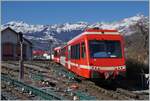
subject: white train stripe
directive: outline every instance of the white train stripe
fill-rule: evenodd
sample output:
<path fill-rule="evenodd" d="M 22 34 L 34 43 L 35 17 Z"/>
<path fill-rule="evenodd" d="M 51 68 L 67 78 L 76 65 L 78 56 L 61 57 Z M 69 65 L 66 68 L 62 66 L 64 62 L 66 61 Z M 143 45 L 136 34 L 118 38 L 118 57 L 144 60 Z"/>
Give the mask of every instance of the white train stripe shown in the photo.
<path fill-rule="evenodd" d="M 117 32 L 107 32 L 101 33 L 103 32 L 85 32 L 82 34 L 120 34 Z"/>
<path fill-rule="evenodd" d="M 79 65 L 80 68 L 89 69 L 93 69 L 89 66 L 85 65 Z"/>
<path fill-rule="evenodd" d="M 85 69 L 96 70 L 114 70 L 116 69 L 119 70 L 127 68 L 124 66 L 119 66 L 105 67 L 95 66 L 81 65 L 75 63 L 68 61 L 70 62 L 65 61 L 65 63 L 72 64 L 70 65 L 74 66 Z M 121 67 L 122 67 L 122 68 L 121 69 Z"/>

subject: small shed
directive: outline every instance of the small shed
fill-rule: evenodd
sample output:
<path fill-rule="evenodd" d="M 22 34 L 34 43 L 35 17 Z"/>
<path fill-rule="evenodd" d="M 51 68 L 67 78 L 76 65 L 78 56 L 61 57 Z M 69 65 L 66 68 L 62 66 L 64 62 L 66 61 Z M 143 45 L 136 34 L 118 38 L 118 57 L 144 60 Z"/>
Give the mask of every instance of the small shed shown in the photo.
<path fill-rule="evenodd" d="M 20 56 L 20 47 L 19 38 L 18 40 L 19 33 L 18 33 L 14 30 L 9 27 L 6 28 L 1 31 L 1 54 L 2 60 L 18 60 Z M 30 41 L 23 37 L 23 59 L 26 60 L 32 60 L 32 43 Z"/>

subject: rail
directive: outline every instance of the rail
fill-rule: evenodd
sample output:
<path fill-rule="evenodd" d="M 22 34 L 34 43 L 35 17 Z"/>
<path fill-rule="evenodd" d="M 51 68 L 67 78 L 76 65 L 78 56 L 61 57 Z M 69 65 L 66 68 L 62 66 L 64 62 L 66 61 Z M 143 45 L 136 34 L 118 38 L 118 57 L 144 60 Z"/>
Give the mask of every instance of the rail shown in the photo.
<path fill-rule="evenodd" d="M 65 99 L 57 95 L 52 92 L 46 92 L 42 90 L 37 88 L 30 85 L 28 85 L 22 82 L 11 78 L 3 74 L 1 76 L 1 80 L 3 81 L 10 82 L 12 84 L 25 89 L 25 90 L 30 91 L 34 94 L 43 98 L 46 100 L 63 100 Z"/>
<path fill-rule="evenodd" d="M 80 100 L 96 100 L 96 97 L 95 96 L 91 96 L 86 93 L 85 93 L 81 91 L 78 91 L 74 92 L 76 96 L 78 96 Z"/>

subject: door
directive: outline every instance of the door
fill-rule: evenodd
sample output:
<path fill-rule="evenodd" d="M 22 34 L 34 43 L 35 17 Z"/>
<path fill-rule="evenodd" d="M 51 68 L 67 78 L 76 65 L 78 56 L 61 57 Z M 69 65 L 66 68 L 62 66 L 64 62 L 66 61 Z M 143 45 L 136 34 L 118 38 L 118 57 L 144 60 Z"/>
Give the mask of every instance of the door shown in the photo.
<path fill-rule="evenodd" d="M 13 44 L 11 43 L 3 43 L 2 46 L 2 54 L 3 52 L 2 57 L 3 60 L 8 60 L 13 59 L 14 56 L 13 51 L 14 53 L 13 48 Z"/>
<path fill-rule="evenodd" d="M 83 70 L 87 68 L 85 68 L 87 65 L 87 61 L 86 56 L 87 58 L 86 54 L 86 50 L 85 43 L 84 41 L 82 42 L 81 43 L 81 48 L 80 53 L 81 51 L 81 56 L 80 63 L 81 61 L 80 65 L 81 63 L 80 68 L 80 75 L 84 76 L 88 73 L 84 72 L 86 70 Z"/>
<path fill-rule="evenodd" d="M 71 57 L 71 46 L 69 44 L 68 49 L 68 69 L 71 69 L 71 65 L 70 61 Z"/>

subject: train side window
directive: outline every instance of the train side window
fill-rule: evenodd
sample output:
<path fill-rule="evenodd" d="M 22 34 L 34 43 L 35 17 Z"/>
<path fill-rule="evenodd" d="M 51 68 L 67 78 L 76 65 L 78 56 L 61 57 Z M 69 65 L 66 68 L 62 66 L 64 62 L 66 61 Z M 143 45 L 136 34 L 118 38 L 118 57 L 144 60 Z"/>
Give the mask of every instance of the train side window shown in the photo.
<path fill-rule="evenodd" d="M 71 46 L 73 47 L 72 52 L 72 59 L 75 59 L 75 46 Z"/>
<path fill-rule="evenodd" d="M 71 46 L 71 59 L 73 59 L 73 46 Z"/>
<path fill-rule="evenodd" d="M 57 56 L 57 51 L 54 51 L 54 56 Z"/>
<path fill-rule="evenodd" d="M 75 59 L 75 46 L 71 46 L 71 59 Z"/>
<path fill-rule="evenodd" d="M 77 52 L 76 56 L 77 55 L 76 59 L 80 59 L 80 44 L 77 44 L 76 54 Z"/>
<path fill-rule="evenodd" d="M 81 52 L 82 58 L 85 58 L 86 56 L 85 43 L 83 43 L 85 42 L 81 43 L 81 50 L 82 48 Z"/>
<path fill-rule="evenodd" d="M 76 59 L 77 53 L 76 52 L 77 48 L 75 44 L 74 49 L 74 59 Z"/>
<path fill-rule="evenodd" d="M 77 59 L 77 45 L 75 45 L 74 48 L 75 48 L 74 51 L 74 59 Z"/>
<path fill-rule="evenodd" d="M 71 46 L 71 59 L 80 59 L 80 44 L 75 44 L 77 45 Z"/>
<path fill-rule="evenodd" d="M 66 48 L 62 48 L 64 49 L 61 49 L 61 56 L 65 56 Z"/>

